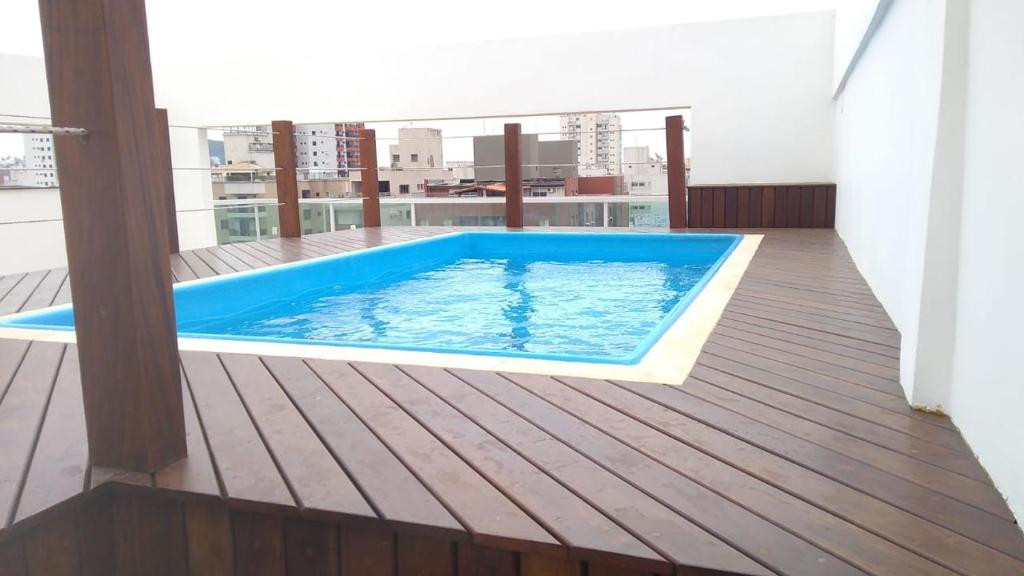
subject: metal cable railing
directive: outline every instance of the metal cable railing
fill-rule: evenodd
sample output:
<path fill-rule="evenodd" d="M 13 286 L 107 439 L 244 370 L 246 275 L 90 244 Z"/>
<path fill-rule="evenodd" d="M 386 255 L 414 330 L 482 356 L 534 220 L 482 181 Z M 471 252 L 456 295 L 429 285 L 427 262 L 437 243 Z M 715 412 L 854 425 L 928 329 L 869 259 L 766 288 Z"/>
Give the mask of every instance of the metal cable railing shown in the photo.
<path fill-rule="evenodd" d="M 213 211 L 229 209 L 242 209 L 268 207 L 275 207 L 284 205 L 284 203 L 269 201 L 265 202 L 242 204 L 222 204 L 207 208 L 199 208 L 176 210 L 175 214 L 186 213 L 193 213 Z M 11 221 L 0 221 L 0 226 L 7 225 L 63 222 L 63 217 L 56 217 L 54 218 L 45 218 Z"/>

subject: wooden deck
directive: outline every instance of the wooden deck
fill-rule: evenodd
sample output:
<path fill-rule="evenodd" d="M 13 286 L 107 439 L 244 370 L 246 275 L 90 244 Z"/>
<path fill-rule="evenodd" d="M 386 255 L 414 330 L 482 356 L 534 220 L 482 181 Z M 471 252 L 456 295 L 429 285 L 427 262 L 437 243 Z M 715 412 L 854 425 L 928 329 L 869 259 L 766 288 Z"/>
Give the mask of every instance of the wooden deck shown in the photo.
<path fill-rule="evenodd" d="M 170 530 L 159 549 L 183 547 L 190 562 L 183 572 L 202 573 L 198 565 L 246 574 L 251 552 L 270 573 L 401 574 L 402 558 L 416 558 L 414 574 L 597 574 L 992 575 L 1024 574 L 1024 538 L 1003 501 L 949 419 L 910 410 L 898 384 L 899 336 L 832 230 L 765 230 L 765 239 L 689 378 L 680 386 L 360 363 L 191 352 L 181 354 L 190 457 L 150 477 L 89 467 L 75 346 L 0 339 L 0 574 L 60 573 L 37 568 L 73 548 L 82 567 L 91 562 L 88 495 L 104 486 L 129 486 L 135 494 L 169 495 L 173 513 L 188 519 L 183 535 Z M 191 250 L 172 257 L 173 275 L 179 282 L 446 232 L 443 228 L 384 228 Z M 0 277 L 0 314 L 69 301 L 65 270 Z M 255 519 L 299 518 L 330 529 L 324 544 L 292 549 L 293 542 L 310 543 L 308 526 Z M 232 512 L 227 520 L 202 512 L 209 503 L 224 503 Z M 57 540 L 38 533 L 43 521 L 65 527 Z M 215 548 L 225 531 L 234 537 L 234 556 Z M 240 534 L 250 535 L 262 546 L 242 553 Z M 473 556 L 488 570 L 457 568 Z M 389 571 L 368 567 L 374 557 L 385 558 Z M 292 569 L 299 559 L 318 569 Z M 374 530 L 397 535 L 374 540 Z"/>

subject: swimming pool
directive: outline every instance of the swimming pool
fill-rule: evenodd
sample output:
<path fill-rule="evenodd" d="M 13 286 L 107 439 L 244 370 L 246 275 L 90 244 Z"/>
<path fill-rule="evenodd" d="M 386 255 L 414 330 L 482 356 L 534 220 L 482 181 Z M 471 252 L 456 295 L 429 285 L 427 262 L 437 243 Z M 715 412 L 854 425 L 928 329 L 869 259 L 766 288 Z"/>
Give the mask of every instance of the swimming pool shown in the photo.
<path fill-rule="evenodd" d="M 730 234 L 583 233 L 562 232 L 460 232 L 437 237 L 179 284 L 174 289 L 178 333 L 182 337 L 308 344 L 513 357 L 611 364 L 636 364 L 687 307 L 739 243 L 742 236 Z M 69 305 L 4 319 L 0 325 L 25 328 L 73 330 L 73 314 Z"/>

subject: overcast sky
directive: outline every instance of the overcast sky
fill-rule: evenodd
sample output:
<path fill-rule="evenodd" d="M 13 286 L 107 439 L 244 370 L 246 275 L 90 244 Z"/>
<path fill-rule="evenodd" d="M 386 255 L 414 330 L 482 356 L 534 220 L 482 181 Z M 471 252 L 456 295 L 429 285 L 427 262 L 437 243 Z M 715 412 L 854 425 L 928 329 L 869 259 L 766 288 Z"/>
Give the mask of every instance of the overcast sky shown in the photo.
<path fill-rule="evenodd" d="M 258 63 L 265 51 L 294 49 L 296 59 L 323 58 L 324 74 L 344 74 L 345 59 L 337 54 L 355 55 L 361 50 L 407 51 L 417 46 L 473 42 L 489 39 L 554 35 L 831 9 L 845 0 L 585 0 L 552 2 L 548 0 L 518 0 L 515 4 L 460 0 L 365 2 L 340 2 L 333 0 L 227 0 L 147 0 L 152 59 L 199 67 L 216 65 L 218 55 L 243 49 Z M 3 0 L 0 10 L 0 52 L 43 56 L 37 0 Z M 501 119 L 485 121 L 431 122 L 449 134 L 501 133 Z M 663 126 L 664 112 L 623 115 L 624 128 Z M 636 133 L 624 135 L 623 145 L 652 145 L 656 150 L 664 135 Z M 522 120 L 524 132 L 557 130 L 557 117 Z M 0 134 L 0 156 L 21 153 L 21 137 Z M 270 27 L 287 29 L 291 40 L 270 42 Z M 447 159 L 466 159 L 465 148 L 453 143 Z M 12 89 L 12 79 L 5 78 L 0 89 Z M 315 77 L 303 89 L 315 89 Z"/>

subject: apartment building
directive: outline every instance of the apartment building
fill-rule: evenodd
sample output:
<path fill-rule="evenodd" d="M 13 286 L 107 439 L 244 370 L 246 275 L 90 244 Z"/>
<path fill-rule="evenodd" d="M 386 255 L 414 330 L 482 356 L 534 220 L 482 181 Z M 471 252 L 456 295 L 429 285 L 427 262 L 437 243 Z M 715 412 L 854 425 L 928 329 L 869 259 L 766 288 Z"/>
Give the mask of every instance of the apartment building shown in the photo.
<path fill-rule="evenodd" d="M 434 128 L 399 128 L 398 133 L 398 143 L 389 145 L 389 166 L 379 169 L 378 178 L 381 195 L 394 196 L 425 196 L 427 184 L 445 182 L 452 179 L 452 173 L 444 167 L 442 130 Z"/>
<path fill-rule="evenodd" d="M 621 138 L 621 120 L 619 114 L 601 113 L 586 113 L 582 114 L 565 114 L 560 116 L 560 131 L 562 140 L 573 140 L 578 143 L 577 160 L 579 167 L 579 174 L 585 176 L 616 175 L 621 174 L 622 143 Z"/>
<path fill-rule="evenodd" d="M 12 180 L 9 185 L 29 187 L 57 187 L 58 183 L 53 148 L 53 136 L 45 134 L 23 134 L 24 158 L 23 170 L 12 170 Z"/>
<path fill-rule="evenodd" d="M 577 150 L 577 142 L 570 140 L 560 140 L 540 141 L 537 134 L 521 134 L 520 139 L 520 157 L 522 165 L 521 177 L 525 181 L 541 179 L 563 179 L 578 175 L 576 164 Z M 491 136 L 478 136 L 473 138 L 475 173 L 477 179 L 483 181 L 501 181 L 505 179 L 504 162 L 504 135 L 493 135 Z"/>
<path fill-rule="evenodd" d="M 648 146 L 630 146 L 623 149 L 623 161 L 622 168 L 626 192 L 631 195 L 667 195 L 668 191 L 666 166 L 660 155 L 652 156 Z"/>

